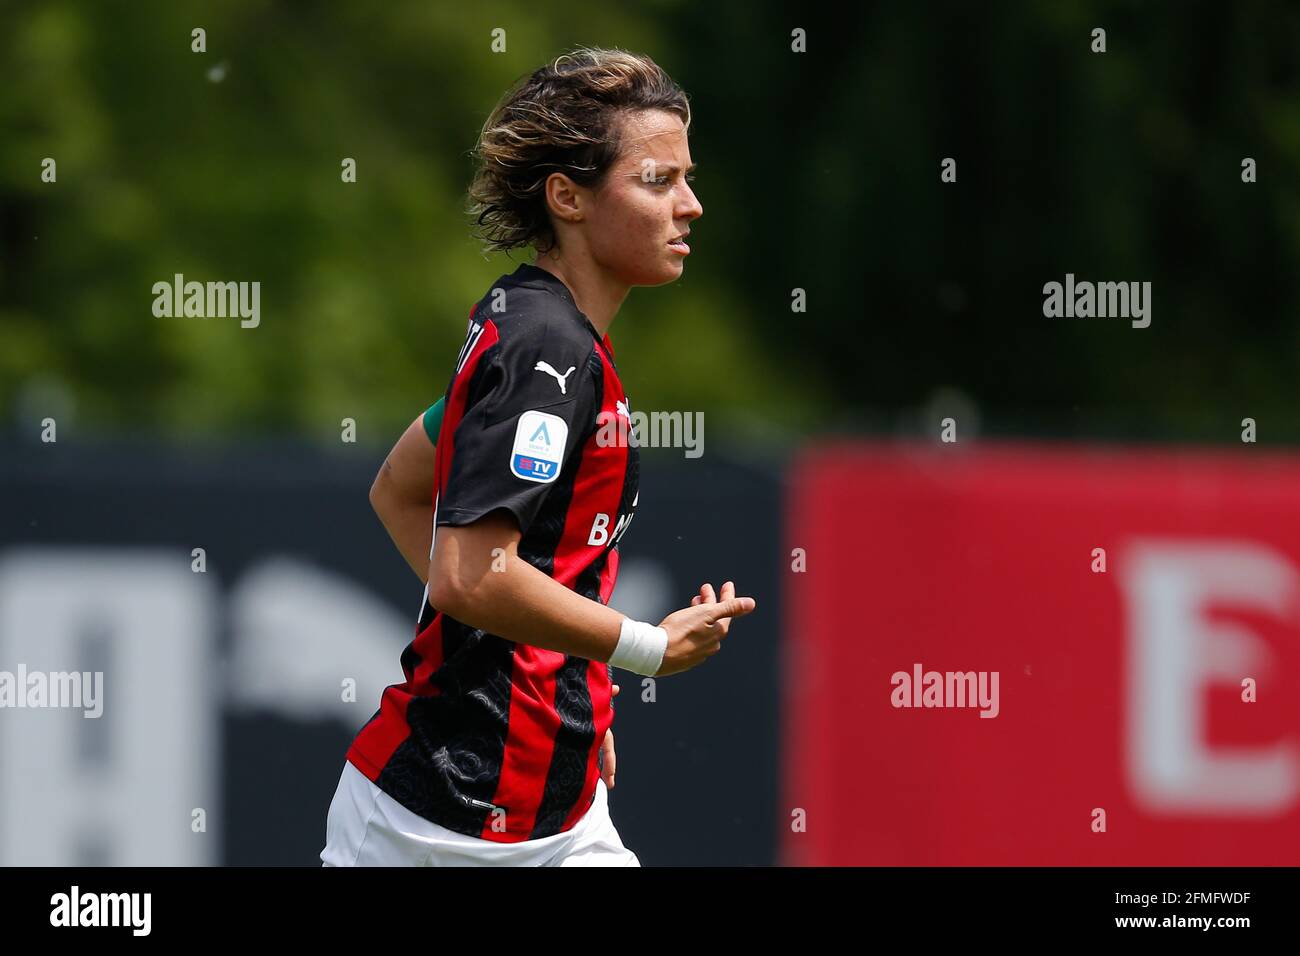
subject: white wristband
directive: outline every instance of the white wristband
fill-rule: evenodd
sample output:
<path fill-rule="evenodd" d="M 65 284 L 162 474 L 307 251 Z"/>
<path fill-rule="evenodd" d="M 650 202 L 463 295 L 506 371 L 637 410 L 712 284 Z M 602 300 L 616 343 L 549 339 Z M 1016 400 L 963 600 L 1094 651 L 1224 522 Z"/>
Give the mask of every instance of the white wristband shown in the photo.
<path fill-rule="evenodd" d="M 616 648 L 608 663 L 612 666 L 647 676 L 653 676 L 660 668 L 667 647 L 668 635 L 664 628 L 625 617 L 622 623 L 620 638 Z"/>

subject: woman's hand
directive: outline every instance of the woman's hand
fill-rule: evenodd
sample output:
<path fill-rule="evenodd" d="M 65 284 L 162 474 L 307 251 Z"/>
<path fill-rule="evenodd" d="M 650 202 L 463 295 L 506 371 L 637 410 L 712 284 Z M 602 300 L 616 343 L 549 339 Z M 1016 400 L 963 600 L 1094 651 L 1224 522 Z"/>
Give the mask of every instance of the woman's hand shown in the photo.
<path fill-rule="evenodd" d="M 614 785 L 615 769 L 615 759 L 614 736 L 611 728 L 607 732 L 601 748 L 601 777 L 608 789 L 612 789 Z M 620 691 L 619 685 L 613 683 L 611 698 L 617 696 Z"/>
<path fill-rule="evenodd" d="M 757 604 L 752 597 L 735 597 L 734 582 L 726 581 L 717 600 L 711 584 L 705 583 L 691 602 L 691 606 L 670 614 L 659 624 L 668 632 L 668 643 L 660 669 L 655 676 L 667 676 L 683 672 L 697 666 L 721 650 L 721 640 L 726 637 L 732 619 L 751 613 Z"/>

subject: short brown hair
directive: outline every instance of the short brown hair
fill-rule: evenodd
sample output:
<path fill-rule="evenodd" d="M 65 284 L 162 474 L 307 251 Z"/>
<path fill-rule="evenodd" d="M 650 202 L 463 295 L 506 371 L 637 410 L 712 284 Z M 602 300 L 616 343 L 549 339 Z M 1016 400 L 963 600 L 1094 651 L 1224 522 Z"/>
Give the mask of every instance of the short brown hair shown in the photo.
<path fill-rule="evenodd" d="M 469 189 L 469 209 L 489 252 L 530 245 L 545 253 L 557 241 L 545 201 L 544 184 L 552 172 L 563 172 L 580 185 L 592 188 L 600 183 L 622 150 L 620 116 L 631 111 L 657 109 L 677 114 L 689 130 L 690 112 L 687 96 L 650 57 L 621 50 L 579 47 L 530 74 L 507 92 L 486 121 L 475 149 L 476 171 Z"/>

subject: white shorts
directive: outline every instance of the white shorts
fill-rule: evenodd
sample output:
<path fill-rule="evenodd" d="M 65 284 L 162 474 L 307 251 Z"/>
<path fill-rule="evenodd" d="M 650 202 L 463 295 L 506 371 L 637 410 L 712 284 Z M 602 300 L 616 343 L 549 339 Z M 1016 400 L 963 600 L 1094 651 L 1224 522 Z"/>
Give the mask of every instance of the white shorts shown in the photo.
<path fill-rule="evenodd" d="M 433 823 L 405 808 L 373 783 L 351 763 L 347 761 L 328 812 L 326 845 L 320 855 L 324 866 L 640 866 L 637 856 L 623 845 L 609 815 L 607 789 L 599 777 L 594 801 L 584 816 L 568 832 L 509 844 L 466 835 Z"/>

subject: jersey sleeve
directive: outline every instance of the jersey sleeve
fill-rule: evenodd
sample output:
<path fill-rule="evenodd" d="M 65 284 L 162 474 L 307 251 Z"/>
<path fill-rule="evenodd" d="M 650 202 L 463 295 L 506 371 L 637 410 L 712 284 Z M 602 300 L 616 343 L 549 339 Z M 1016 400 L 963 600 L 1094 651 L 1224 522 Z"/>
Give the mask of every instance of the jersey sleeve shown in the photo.
<path fill-rule="evenodd" d="M 436 445 L 443 418 L 445 399 L 441 398 L 427 409 L 423 416 L 423 427 L 430 442 Z"/>
<path fill-rule="evenodd" d="M 487 365 L 472 386 L 463 415 L 454 428 L 452 457 L 446 483 L 439 496 L 436 524 L 457 526 L 472 523 L 495 509 L 504 508 L 514 515 L 523 533 L 530 527 L 573 453 L 585 442 L 595 425 L 597 406 L 594 341 L 583 344 L 576 336 L 557 336 L 543 327 L 529 331 L 514 329 L 483 356 Z"/>

